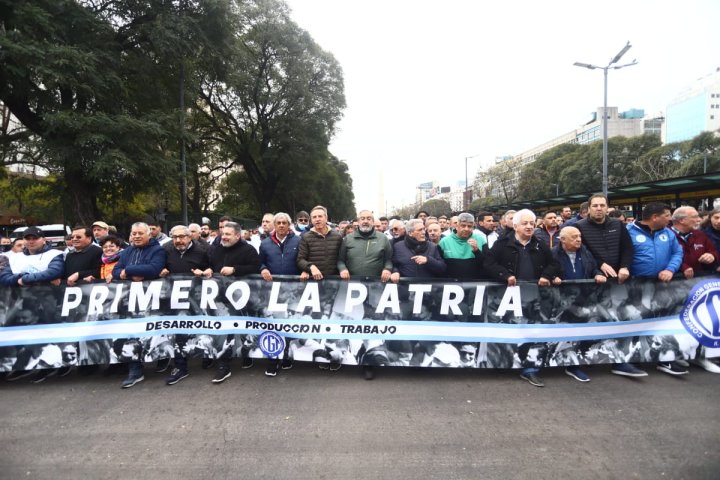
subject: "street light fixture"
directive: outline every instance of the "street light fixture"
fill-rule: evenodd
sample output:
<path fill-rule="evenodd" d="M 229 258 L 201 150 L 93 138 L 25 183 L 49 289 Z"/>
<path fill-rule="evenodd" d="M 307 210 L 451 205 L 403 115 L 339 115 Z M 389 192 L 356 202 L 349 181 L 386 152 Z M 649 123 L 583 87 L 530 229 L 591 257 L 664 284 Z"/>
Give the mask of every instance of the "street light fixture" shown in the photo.
<path fill-rule="evenodd" d="M 480 154 L 474 155 L 465 157 L 465 189 L 463 197 L 463 209 L 465 211 L 472 202 L 472 189 L 470 189 L 469 199 L 467 199 L 467 194 L 469 186 L 468 181 L 468 160 L 480 156 Z"/>
<path fill-rule="evenodd" d="M 615 65 L 621 58 L 631 47 L 629 40 L 621 51 L 611 60 L 607 66 L 603 67 L 586 63 L 576 62 L 573 65 L 578 67 L 587 68 L 591 70 L 598 69 L 602 69 L 604 73 L 604 93 L 603 116 L 603 160 L 602 183 L 602 189 L 603 193 L 607 198 L 608 192 L 608 148 L 607 125 L 607 81 L 609 69 L 619 69 L 638 64 L 637 60 L 621 65 Z"/>

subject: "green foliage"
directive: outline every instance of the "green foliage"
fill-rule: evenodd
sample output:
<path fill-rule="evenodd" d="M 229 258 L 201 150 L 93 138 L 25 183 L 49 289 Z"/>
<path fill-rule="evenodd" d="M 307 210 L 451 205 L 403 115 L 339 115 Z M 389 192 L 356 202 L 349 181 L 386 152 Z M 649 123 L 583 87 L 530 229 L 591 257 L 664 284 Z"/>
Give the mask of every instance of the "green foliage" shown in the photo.
<path fill-rule="evenodd" d="M 144 195 L 146 214 L 179 209 L 180 143 L 187 145 L 188 199 L 196 220 L 215 206 L 220 197 L 226 197 L 220 207 L 248 216 L 255 211 L 306 209 L 318 203 L 329 204 L 338 216 L 355 214 L 347 165 L 328 154 L 328 145 L 345 104 L 341 69 L 338 63 L 289 18 L 288 5 L 278 0 L 254 0 L 230 2 L 223 0 L 186 1 L 84 0 L 0 0 L 0 102 L 23 124 L 19 131 L 0 131 L 0 153 L 3 164 L 32 163 L 43 167 L 61 180 L 60 196 L 78 222 L 119 215 L 136 216 L 137 196 Z M 178 110 L 181 72 L 184 83 L 185 112 Z M 228 172 L 236 172 L 224 182 L 229 191 L 218 190 L 218 179 Z M 186 129 L 180 128 L 184 116 Z"/>
<path fill-rule="evenodd" d="M 63 218 L 63 208 L 59 194 L 61 188 L 56 178 L 51 176 L 42 178 L 26 174 L 7 173 L 4 168 L 0 168 L 1 175 L 0 180 L 0 210 L 7 213 L 31 218 L 38 223 L 54 223 Z"/>
<path fill-rule="evenodd" d="M 451 216 L 452 214 L 452 208 L 449 202 L 445 200 L 437 199 L 430 199 L 421 205 L 420 210 L 425 210 L 430 216 L 434 216 L 438 217 L 442 215 Z"/>

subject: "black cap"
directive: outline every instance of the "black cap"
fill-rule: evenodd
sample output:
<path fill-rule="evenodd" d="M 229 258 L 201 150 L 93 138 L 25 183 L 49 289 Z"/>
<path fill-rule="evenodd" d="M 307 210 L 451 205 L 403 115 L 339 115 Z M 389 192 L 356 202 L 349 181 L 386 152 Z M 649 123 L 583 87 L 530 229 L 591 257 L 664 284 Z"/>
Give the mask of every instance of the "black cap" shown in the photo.
<path fill-rule="evenodd" d="M 40 228 L 36 227 L 28 227 L 23 233 L 23 238 L 25 238 L 29 236 L 42 237 L 44 238 L 44 233 Z"/>

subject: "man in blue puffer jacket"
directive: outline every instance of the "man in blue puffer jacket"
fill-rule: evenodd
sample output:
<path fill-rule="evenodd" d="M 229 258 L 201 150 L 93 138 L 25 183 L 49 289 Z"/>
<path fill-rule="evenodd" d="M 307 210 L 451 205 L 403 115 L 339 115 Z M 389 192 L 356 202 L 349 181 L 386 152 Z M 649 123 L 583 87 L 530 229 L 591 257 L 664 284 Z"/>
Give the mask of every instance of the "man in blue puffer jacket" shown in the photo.
<path fill-rule="evenodd" d="M 656 278 L 662 282 L 667 283 L 671 281 L 674 274 L 680 270 L 683 257 L 683 251 L 674 232 L 668 227 L 671 217 L 671 212 L 669 207 L 661 203 L 654 202 L 646 205 L 642 211 L 642 220 L 638 220 L 627 225 L 634 249 L 633 263 L 630 267 L 631 276 Z M 671 375 L 683 375 L 689 372 L 675 362 L 666 360 L 657 364 L 657 369 Z"/>
<path fill-rule="evenodd" d="M 683 251 L 674 233 L 668 226 L 670 222 L 671 214 L 670 208 L 663 204 L 655 202 L 646 205 L 642 212 L 642 219 L 626 225 L 634 247 L 633 263 L 630 268 L 631 275 L 635 277 L 649 277 L 656 278 L 663 282 L 669 282 L 680 268 L 683 256 Z"/>
<path fill-rule="evenodd" d="M 130 238 L 130 247 L 122 251 L 118 262 L 113 269 L 113 280 L 130 280 L 134 281 L 153 280 L 160 277 L 160 273 L 165 267 L 167 260 L 167 252 L 156 239 L 151 238 L 149 225 L 142 222 L 132 224 Z M 132 360 L 128 362 L 129 376 L 122 382 L 122 388 L 129 388 L 144 380 L 142 362 L 142 351 L 132 356 Z"/>
<path fill-rule="evenodd" d="M 279 212 L 274 215 L 272 232 L 268 231 L 268 236 L 262 240 L 259 252 L 261 264 L 261 275 L 264 280 L 269 282 L 273 281 L 273 275 L 300 275 L 299 271 L 296 265 L 300 241 L 300 235 L 294 233 L 290 216 L 283 212 Z M 286 338 L 282 361 L 272 358 L 265 372 L 266 376 L 275 377 L 280 367 L 285 370 L 292 368 L 293 362 L 289 355 L 290 338 Z"/>

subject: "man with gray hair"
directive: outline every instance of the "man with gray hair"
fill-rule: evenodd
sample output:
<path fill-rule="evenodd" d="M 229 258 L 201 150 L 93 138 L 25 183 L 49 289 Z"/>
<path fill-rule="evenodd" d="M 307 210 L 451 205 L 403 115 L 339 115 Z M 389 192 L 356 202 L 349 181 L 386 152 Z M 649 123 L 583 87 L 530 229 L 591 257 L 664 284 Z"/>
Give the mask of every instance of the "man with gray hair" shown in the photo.
<path fill-rule="evenodd" d="M 188 274 L 197 277 L 210 278 L 213 272 L 209 265 L 209 259 L 206 248 L 202 248 L 192 238 L 190 228 L 183 225 L 177 225 L 171 229 L 170 234 L 171 242 L 163 246 L 167 252 L 167 262 L 165 267 L 160 273 L 161 278 L 173 274 Z M 175 334 L 175 343 L 174 368 L 165 380 L 167 385 L 174 385 L 189 375 L 187 360 L 184 353 L 185 347 L 190 337 L 186 334 Z M 169 367 L 169 358 L 160 358 L 158 362 L 157 372 L 162 373 Z"/>
<path fill-rule="evenodd" d="M 136 222 L 131 226 L 130 241 L 130 246 L 121 252 L 118 262 L 113 269 L 112 275 L 115 280 L 130 280 L 134 281 L 153 280 L 159 278 L 161 272 L 167 263 L 167 252 L 156 239 L 151 237 L 150 227 L 146 223 Z M 128 363 L 129 375 L 122 383 L 122 388 L 129 388 L 144 380 L 142 361 L 142 353 L 137 360 L 132 360 Z"/>
<path fill-rule="evenodd" d="M 712 240 L 703 230 L 699 229 L 700 217 L 696 209 L 689 206 L 680 206 L 672 213 L 672 225 L 671 230 L 675 233 L 684 253 L 680 270 L 688 280 L 698 275 L 705 275 L 720 271 L 719 255 Z M 703 356 L 703 347 L 698 346 L 693 363 L 712 373 L 720 373 L 720 367 Z M 682 366 L 686 366 L 684 361 L 678 361 Z"/>
<path fill-rule="evenodd" d="M 189 223 L 188 227 L 192 241 L 196 243 L 199 247 L 207 247 L 208 245 L 207 241 L 202 237 L 202 229 L 200 225 L 196 223 Z"/>
<path fill-rule="evenodd" d="M 392 219 L 389 224 L 388 230 L 384 233 L 392 243 L 402 240 L 406 234 L 405 223 L 399 219 Z"/>
<path fill-rule="evenodd" d="M 555 279 L 560 275 L 560 269 L 558 263 L 553 257 L 550 248 L 534 236 L 536 215 L 526 208 L 515 213 L 513 217 L 514 235 L 505 235 L 497 240 L 486 256 L 485 261 L 485 269 L 493 280 L 504 282 L 509 286 L 515 286 L 520 281 L 529 281 L 536 282 L 540 287 L 550 286 Z M 536 387 L 543 387 L 545 383 L 537 376 L 541 368 L 534 366 L 528 366 L 521 371 L 520 377 Z"/>
<path fill-rule="evenodd" d="M 277 212 L 273 218 L 273 228 L 268 237 L 262 240 L 259 251 L 261 263 L 261 277 L 268 282 L 273 281 L 273 275 L 289 275 L 296 276 L 300 273 L 297 267 L 297 258 L 299 250 L 300 238 L 293 230 L 290 216 L 283 212 Z M 279 365 L 284 371 L 292 368 L 293 364 L 289 356 L 290 339 L 286 339 L 284 355 L 281 364 L 278 359 L 271 359 L 265 372 L 266 376 L 273 377 L 277 375 Z"/>
<path fill-rule="evenodd" d="M 483 263 L 484 259 L 483 250 L 487 251 L 485 236 L 474 230 L 475 219 L 472 214 L 465 212 L 458 215 L 458 221 L 456 231 L 440 240 L 438 246 L 447 266 L 446 277 L 460 279 L 477 279 L 484 278 Z"/>

